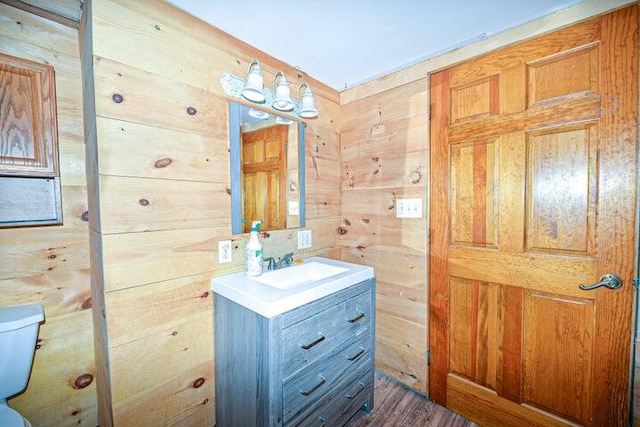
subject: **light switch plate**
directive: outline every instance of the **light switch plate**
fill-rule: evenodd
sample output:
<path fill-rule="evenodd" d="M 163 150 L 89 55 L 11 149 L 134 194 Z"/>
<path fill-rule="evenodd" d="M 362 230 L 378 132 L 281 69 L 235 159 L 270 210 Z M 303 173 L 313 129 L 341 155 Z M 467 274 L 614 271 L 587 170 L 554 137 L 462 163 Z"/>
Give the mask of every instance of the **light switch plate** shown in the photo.
<path fill-rule="evenodd" d="M 312 231 L 310 230 L 300 230 L 302 231 L 298 231 L 298 249 L 304 249 L 311 248 L 312 246 Z"/>
<path fill-rule="evenodd" d="M 396 218 L 422 218 L 422 198 L 417 198 L 413 199 L 396 199 Z"/>
<path fill-rule="evenodd" d="M 218 241 L 219 264 L 232 262 L 232 253 L 231 240 Z"/>
<path fill-rule="evenodd" d="M 299 202 L 297 201 L 289 201 L 288 204 L 288 211 L 289 215 L 295 216 L 299 215 Z"/>

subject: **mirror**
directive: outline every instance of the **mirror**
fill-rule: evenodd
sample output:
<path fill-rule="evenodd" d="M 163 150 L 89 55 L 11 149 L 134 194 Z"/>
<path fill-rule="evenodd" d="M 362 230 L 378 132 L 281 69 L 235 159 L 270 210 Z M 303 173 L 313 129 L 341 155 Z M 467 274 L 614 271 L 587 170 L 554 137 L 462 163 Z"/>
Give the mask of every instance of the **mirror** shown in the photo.
<path fill-rule="evenodd" d="M 248 233 L 253 221 L 260 220 L 264 222 L 261 229 L 265 231 L 305 227 L 305 205 L 304 134 L 305 124 L 285 114 L 276 114 L 272 111 L 266 112 L 237 103 L 231 102 L 229 120 L 231 178 L 232 234 Z"/>

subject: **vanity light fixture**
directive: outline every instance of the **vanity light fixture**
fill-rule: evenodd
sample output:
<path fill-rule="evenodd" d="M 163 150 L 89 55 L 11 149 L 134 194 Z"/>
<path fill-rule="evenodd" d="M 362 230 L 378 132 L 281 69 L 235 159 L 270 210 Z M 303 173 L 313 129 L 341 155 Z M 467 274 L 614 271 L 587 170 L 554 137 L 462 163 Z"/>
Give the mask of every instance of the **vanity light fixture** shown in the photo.
<path fill-rule="evenodd" d="M 319 117 L 312 91 L 307 81 L 303 81 L 299 86 L 297 93 L 298 99 L 292 99 L 290 86 L 282 70 L 275 73 L 273 80 L 273 90 L 264 86 L 264 80 L 261 67 L 257 59 L 253 59 L 249 65 L 245 80 L 230 73 L 224 73 L 220 80 L 225 93 L 230 96 L 260 104 L 264 104 L 263 108 L 271 109 L 286 117 L 278 122 L 282 124 L 296 116 L 306 119 Z M 257 114 L 263 115 L 268 113 L 262 111 Z M 304 86 L 305 90 L 301 91 Z"/>
<path fill-rule="evenodd" d="M 272 107 L 277 110 L 282 111 L 289 111 L 293 110 L 294 106 L 293 100 L 291 98 L 291 90 L 288 82 L 282 71 L 278 71 L 274 76 L 273 82 L 275 97 L 272 103 Z M 277 80 L 279 76 L 281 77 L 279 82 L 276 84 Z"/>
<path fill-rule="evenodd" d="M 261 68 L 258 61 L 255 58 L 250 64 L 247 71 L 247 76 L 241 95 L 252 102 L 260 103 L 264 103 L 266 98 L 264 91 L 264 80 Z"/>

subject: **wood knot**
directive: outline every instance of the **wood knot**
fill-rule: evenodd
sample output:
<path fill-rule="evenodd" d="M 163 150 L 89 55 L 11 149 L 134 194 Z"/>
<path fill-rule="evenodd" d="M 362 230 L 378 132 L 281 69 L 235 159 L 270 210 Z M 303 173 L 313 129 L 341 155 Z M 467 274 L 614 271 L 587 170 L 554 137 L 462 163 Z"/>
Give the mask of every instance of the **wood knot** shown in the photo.
<path fill-rule="evenodd" d="M 351 224 L 351 221 L 345 218 L 344 221 L 345 225 L 350 226 L 351 226 L 352 222 Z"/>
<path fill-rule="evenodd" d="M 209 292 L 207 291 L 206 291 L 202 293 L 201 297 L 203 298 L 207 298 L 209 296 Z"/>
<path fill-rule="evenodd" d="M 379 157 L 375 156 L 370 158 L 375 162 L 379 162 Z"/>
<path fill-rule="evenodd" d="M 348 233 L 348 230 L 344 227 L 340 227 L 336 228 L 336 233 L 340 235 L 344 235 Z"/>
<path fill-rule="evenodd" d="M 160 29 L 161 31 L 161 27 L 157 24 L 156 25 L 155 23 L 154 28 L 159 31 Z"/>
<path fill-rule="evenodd" d="M 193 387 L 197 389 L 198 388 L 199 388 L 205 383 L 205 379 L 201 377 L 197 379 L 193 382 Z"/>
<path fill-rule="evenodd" d="M 120 94 L 117 93 L 112 95 L 112 99 L 114 103 L 119 104 L 123 102 L 124 100 L 123 96 Z"/>
<path fill-rule="evenodd" d="M 364 224 L 368 224 L 370 223 L 370 219 L 368 218 L 362 218 L 362 222 L 366 223 Z"/>
<path fill-rule="evenodd" d="M 143 198 L 139 200 L 139 204 L 142 206 L 148 206 L 150 202 L 146 199 Z"/>
<path fill-rule="evenodd" d="M 209 403 L 209 399 L 207 399 L 205 398 L 202 403 L 204 405 L 208 404 Z"/>
<path fill-rule="evenodd" d="M 231 195 L 231 190 L 228 186 L 226 189 L 226 193 L 229 195 Z"/>
<path fill-rule="evenodd" d="M 194 116 L 197 112 L 197 110 L 193 107 L 188 107 L 187 110 L 186 110 L 189 115 Z"/>
<path fill-rule="evenodd" d="M 73 387 L 75 389 L 83 389 L 87 387 L 92 383 L 93 379 L 93 375 L 86 373 L 85 373 L 76 378 L 74 382 Z"/>
<path fill-rule="evenodd" d="M 86 211 L 82 213 L 80 217 L 82 221 L 87 222 L 89 221 L 89 213 L 90 212 Z"/>
<path fill-rule="evenodd" d="M 179 333 L 177 331 L 173 331 L 171 334 L 173 336 L 175 336 Z"/>
<path fill-rule="evenodd" d="M 354 177 L 353 175 L 350 175 L 347 177 L 346 184 L 348 188 L 353 188 L 354 186 Z"/>
<path fill-rule="evenodd" d="M 410 172 L 410 182 L 413 184 L 417 184 L 421 181 L 422 177 L 422 174 L 417 170 Z"/>
<path fill-rule="evenodd" d="M 92 306 L 92 301 L 91 297 L 88 297 L 86 300 L 85 299 L 81 305 L 81 307 L 84 311 L 84 309 L 90 309 Z"/>
<path fill-rule="evenodd" d="M 53 260 L 57 258 L 57 255 L 53 254 L 50 254 L 48 257 L 48 259 Z"/>
<path fill-rule="evenodd" d="M 163 158 L 158 160 L 154 163 L 154 167 L 159 168 L 164 168 L 168 166 L 172 163 L 172 159 L 170 158 Z"/>

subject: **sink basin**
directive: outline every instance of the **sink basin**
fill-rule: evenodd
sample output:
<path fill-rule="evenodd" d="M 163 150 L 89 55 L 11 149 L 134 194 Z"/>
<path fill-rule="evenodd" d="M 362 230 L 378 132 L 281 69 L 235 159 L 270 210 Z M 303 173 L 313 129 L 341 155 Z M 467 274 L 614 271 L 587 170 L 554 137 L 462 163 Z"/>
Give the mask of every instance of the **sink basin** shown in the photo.
<path fill-rule="evenodd" d="M 259 277 L 248 277 L 244 271 L 214 277 L 211 281 L 211 288 L 216 295 L 230 300 L 266 318 L 272 318 L 286 312 L 322 298 L 368 279 L 374 279 L 374 271 L 372 267 L 315 256 L 303 259 L 301 264 L 296 263 L 292 266 L 272 271 L 266 271 Z"/>
<path fill-rule="evenodd" d="M 310 261 L 302 264 L 268 272 L 252 279 L 269 286 L 283 290 L 290 289 L 301 285 L 326 279 L 344 272 L 349 271 L 349 269 L 320 262 L 314 261 Z"/>

